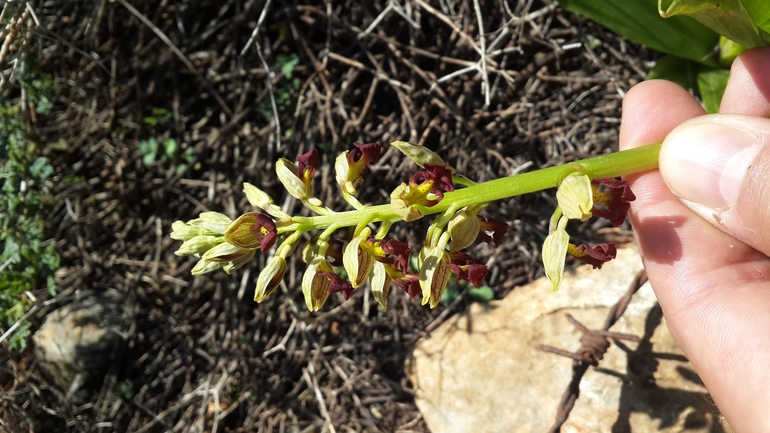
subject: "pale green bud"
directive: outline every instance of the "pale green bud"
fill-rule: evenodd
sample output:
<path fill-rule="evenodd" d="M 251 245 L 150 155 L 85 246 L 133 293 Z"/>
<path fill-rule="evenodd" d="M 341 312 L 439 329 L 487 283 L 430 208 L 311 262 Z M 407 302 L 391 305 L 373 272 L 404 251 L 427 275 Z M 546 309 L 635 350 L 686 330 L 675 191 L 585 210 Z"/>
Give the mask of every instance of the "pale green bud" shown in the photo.
<path fill-rule="evenodd" d="M 249 252 L 249 250 L 231 244 L 227 242 L 223 242 L 208 250 L 202 257 L 202 260 L 217 262 L 228 262 L 243 256 Z"/>
<path fill-rule="evenodd" d="M 200 275 L 217 270 L 224 267 L 228 262 L 219 262 L 204 260 L 200 260 L 196 265 L 191 271 L 192 275 Z"/>
<path fill-rule="evenodd" d="M 448 224 L 448 231 L 451 237 L 451 241 L 449 245 L 449 251 L 454 252 L 460 251 L 472 245 L 478 236 L 480 229 L 480 221 L 476 213 L 474 213 L 465 208 L 455 214 Z"/>
<path fill-rule="evenodd" d="M 420 284 L 423 294 L 422 305 L 429 304 L 431 309 L 438 305 L 442 297 L 444 291 L 448 283 L 451 270 L 445 265 L 445 253 L 443 248 L 431 248 L 426 250 L 420 269 Z"/>
<path fill-rule="evenodd" d="M 353 288 L 358 288 L 365 282 L 372 269 L 375 260 L 372 255 L 365 251 L 366 236 L 356 236 L 347 244 L 343 253 L 343 265 L 348 275 Z"/>
<path fill-rule="evenodd" d="M 223 234 L 226 228 L 232 221 L 230 218 L 223 214 L 216 212 L 204 212 L 199 215 L 199 218 L 190 222 L 191 224 L 203 227 L 217 234 Z"/>
<path fill-rule="evenodd" d="M 395 147 L 408 157 L 414 162 L 422 168 L 425 164 L 440 165 L 448 166 L 439 155 L 427 148 L 420 145 L 402 141 L 395 141 L 390 144 Z M 450 167 L 451 172 L 453 173 L 456 171 Z"/>
<path fill-rule="evenodd" d="M 370 282 L 372 295 L 385 312 L 387 309 L 387 298 L 391 285 L 392 280 L 387 271 L 386 265 L 378 261 L 375 261 L 372 272 Z"/>
<path fill-rule="evenodd" d="M 552 289 L 554 292 L 558 290 L 561 284 L 569 242 L 569 236 L 563 228 L 558 227 L 547 236 L 543 244 L 542 253 L 542 257 L 546 276 L 552 284 Z"/>
<path fill-rule="evenodd" d="M 298 168 L 296 164 L 284 158 L 280 158 L 276 163 L 276 173 L 280 181 L 289 194 L 298 199 L 303 200 L 312 197 L 312 190 L 302 180 L 299 176 Z"/>
<path fill-rule="evenodd" d="M 203 254 L 220 243 L 224 242 L 224 238 L 221 236 L 213 236 L 199 235 L 201 236 L 196 236 L 184 242 L 175 253 L 178 256 L 184 256 L 196 254 Z"/>
<path fill-rule="evenodd" d="M 171 238 L 176 240 L 187 241 L 197 236 L 212 235 L 215 233 L 206 228 L 181 221 L 175 221 L 172 225 L 172 231 L 170 235 Z"/>
<path fill-rule="evenodd" d="M 279 255 L 275 255 L 268 263 L 264 270 L 258 275 L 257 284 L 255 292 L 254 301 L 261 303 L 278 288 L 286 270 L 286 263 L 285 258 Z"/>
<path fill-rule="evenodd" d="M 306 305 L 309 311 L 317 311 L 323 307 L 329 295 L 328 291 L 331 281 L 328 277 L 317 274 L 320 272 L 333 272 L 332 267 L 326 259 L 319 257 L 315 257 L 309 264 L 303 276 L 301 287 L 305 299 Z"/>
<path fill-rule="evenodd" d="M 244 188 L 243 190 L 250 204 L 264 211 L 277 219 L 289 219 L 291 216 L 286 213 L 278 206 L 274 204 L 274 200 L 266 193 L 253 185 L 249 183 L 244 182 Z"/>
<path fill-rule="evenodd" d="M 250 250 L 242 256 L 231 261 L 226 263 L 223 267 L 223 269 L 227 274 L 231 274 L 245 265 L 248 261 L 252 259 L 256 252 L 256 250 Z"/>
<path fill-rule="evenodd" d="M 593 192 L 590 179 L 587 175 L 580 175 L 573 173 L 564 178 L 556 193 L 556 197 L 563 214 L 569 219 L 576 219 L 585 221 L 592 216 L 591 211 L 593 204 Z"/>

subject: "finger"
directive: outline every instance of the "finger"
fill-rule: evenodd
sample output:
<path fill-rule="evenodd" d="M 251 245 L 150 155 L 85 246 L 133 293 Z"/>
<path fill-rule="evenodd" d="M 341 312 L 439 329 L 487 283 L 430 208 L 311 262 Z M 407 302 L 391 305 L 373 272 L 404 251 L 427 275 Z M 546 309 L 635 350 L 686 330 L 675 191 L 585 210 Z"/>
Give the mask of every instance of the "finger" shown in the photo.
<path fill-rule="evenodd" d="M 674 194 L 687 201 L 688 206 L 702 217 L 724 231 L 770 256 L 770 232 L 768 225 L 770 214 L 770 119 L 741 115 L 720 115 L 700 117 L 684 123 L 669 135 L 664 142 L 660 157 L 660 172 L 668 187 Z"/>
<path fill-rule="evenodd" d="M 737 430 L 770 429 L 765 424 L 764 410 L 769 404 L 765 386 L 770 380 L 766 366 L 770 361 L 770 342 L 765 331 L 770 325 L 770 295 L 766 294 L 767 280 L 770 270 L 765 257 L 753 249 L 718 230 L 697 216 L 669 191 L 658 171 L 628 177 L 637 199 L 632 205 L 631 219 L 647 271 L 665 315 L 672 334 L 690 359 L 720 408 Z M 702 108 L 685 91 L 670 83 L 648 82 L 634 87 L 626 96 L 621 127 L 621 149 L 663 140 L 676 125 L 688 119 L 704 114 Z"/>
<path fill-rule="evenodd" d="M 730 78 L 720 106 L 720 113 L 743 114 L 764 117 L 770 117 L 770 78 L 770 47 L 762 47 L 749 50 L 741 54 L 734 62 L 731 69 Z"/>

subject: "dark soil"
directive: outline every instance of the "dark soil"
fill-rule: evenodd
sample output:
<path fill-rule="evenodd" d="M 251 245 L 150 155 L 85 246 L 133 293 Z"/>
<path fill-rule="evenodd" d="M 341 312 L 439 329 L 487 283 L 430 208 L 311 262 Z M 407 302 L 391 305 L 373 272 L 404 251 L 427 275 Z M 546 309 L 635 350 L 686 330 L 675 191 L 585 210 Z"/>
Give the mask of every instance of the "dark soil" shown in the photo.
<path fill-rule="evenodd" d="M 478 48 L 481 40 L 474 2 L 410 0 L 388 2 L 328 1 L 272 1 L 256 38 L 273 78 L 273 92 L 279 112 L 274 117 L 266 72 L 253 43 L 239 58 L 265 6 L 264 0 L 127 1 L 29 1 L 33 11 L 19 35 L 36 69 L 55 76 L 54 112 L 30 121 L 42 144 L 64 139 L 68 149 L 48 152 L 56 173 L 56 208 L 49 218 L 63 267 L 57 275 L 59 293 L 52 299 L 43 289 L 34 292 L 39 302 L 54 299 L 31 317 L 36 328 L 51 310 L 72 301 L 80 291 L 116 289 L 126 295 L 125 309 L 131 320 L 126 347 L 115 352 L 106 376 L 85 404 L 76 405 L 42 372 L 31 349 L 19 354 L 2 345 L 0 432 L 307 431 L 427 431 L 402 368 L 415 342 L 451 315 L 465 310 L 473 300 L 464 292 L 455 302 L 429 310 L 394 288 L 387 313 L 362 289 L 348 301 L 334 294 L 320 313 L 307 313 L 299 284 L 305 266 L 295 253 L 281 288 L 262 304 L 252 302 L 256 276 L 266 262 L 261 255 L 231 277 L 220 271 L 197 278 L 189 274 L 196 260 L 173 255 L 180 243 L 169 238 L 172 221 L 194 219 L 201 211 L 220 211 L 232 217 L 252 209 L 240 190 L 246 181 L 270 193 L 290 213 L 308 212 L 282 190 L 273 173 L 276 158 L 292 158 L 312 148 L 321 149 L 322 163 L 315 180 L 318 195 L 330 208 L 347 209 L 333 181 L 334 157 L 355 142 L 383 143 L 383 154 L 358 192 L 364 203 L 384 203 L 393 188 L 410 177 L 416 168 L 386 143 L 400 139 L 427 145 L 468 177 L 481 181 L 616 150 L 622 98 L 632 85 L 643 79 L 653 54 L 546 0 L 479 1 L 487 57 L 484 75 Z M 498 298 L 541 275 L 540 249 L 555 202 L 551 191 L 491 204 L 486 213 L 511 223 L 502 246 L 475 245 L 470 252 L 491 269 L 486 281 Z M 170 158 L 145 165 L 139 142 L 149 139 L 174 139 L 180 149 Z M 628 227 L 616 229 L 587 224 L 574 231 L 579 241 L 630 240 Z M 418 249 L 428 221 L 395 226 L 391 234 Z M 168 110 L 169 118 L 152 125 L 153 107 Z M 299 60 L 288 78 L 279 67 L 293 56 Z M 19 89 L 10 84 L 2 89 L 4 98 L 20 98 Z M 83 181 L 68 185 L 61 179 L 77 175 Z"/>

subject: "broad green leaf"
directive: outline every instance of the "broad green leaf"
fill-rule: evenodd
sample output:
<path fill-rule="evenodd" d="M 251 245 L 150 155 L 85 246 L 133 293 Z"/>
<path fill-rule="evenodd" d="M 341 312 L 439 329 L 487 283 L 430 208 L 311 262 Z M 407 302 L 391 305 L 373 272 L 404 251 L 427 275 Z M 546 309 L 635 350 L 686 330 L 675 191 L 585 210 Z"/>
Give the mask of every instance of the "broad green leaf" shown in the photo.
<path fill-rule="evenodd" d="M 648 79 L 662 79 L 674 82 L 678 84 L 693 94 L 697 92 L 697 81 L 698 73 L 702 71 L 703 66 L 695 62 L 680 57 L 670 56 L 665 56 L 658 60 L 655 66 L 648 74 Z"/>
<path fill-rule="evenodd" d="M 176 153 L 177 145 L 176 141 L 172 138 L 166 138 L 163 142 L 164 149 L 165 151 L 165 155 L 168 159 L 172 159 Z"/>
<path fill-rule="evenodd" d="M 770 33 L 770 3 L 766 0 L 742 0 L 742 3 L 748 12 L 756 26 L 766 32 Z M 767 37 L 764 41 L 768 42 Z"/>
<path fill-rule="evenodd" d="M 721 102 L 730 74 L 729 70 L 719 69 L 721 70 L 706 71 L 698 74 L 698 86 L 705 110 L 710 114 L 718 113 Z"/>
<path fill-rule="evenodd" d="M 581 14 L 627 38 L 656 50 L 712 66 L 718 66 L 714 55 L 719 35 L 691 17 L 680 16 L 664 19 L 658 13 L 656 0 L 560 0 L 560 4 L 569 11 Z"/>
<path fill-rule="evenodd" d="M 720 63 L 725 66 L 730 66 L 737 56 L 747 49 L 747 48 L 723 36 L 720 36 L 719 46 L 720 48 Z"/>
<path fill-rule="evenodd" d="M 659 0 L 659 12 L 662 17 L 691 16 L 716 32 L 748 48 L 767 45 L 770 39 L 765 31 L 759 29 L 748 11 L 740 0 Z"/>
<path fill-rule="evenodd" d="M 468 295 L 472 298 L 478 301 L 484 302 L 488 302 L 494 300 L 494 290 L 490 287 L 486 285 L 481 286 L 483 287 L 470 287 L 468 290 Z"/>

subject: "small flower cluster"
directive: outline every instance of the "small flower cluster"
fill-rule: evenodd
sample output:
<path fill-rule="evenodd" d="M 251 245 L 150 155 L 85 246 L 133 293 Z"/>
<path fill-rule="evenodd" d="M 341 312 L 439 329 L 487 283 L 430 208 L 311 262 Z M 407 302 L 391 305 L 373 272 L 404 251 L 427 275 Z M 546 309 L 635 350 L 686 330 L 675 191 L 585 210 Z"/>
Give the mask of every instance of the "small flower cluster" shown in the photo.
<path fill-rule="evenodd" d="M 287 256 L 297 247 L 305 233 L 312 235 L 302 249 L 302 257 L 307 266 L 301 284 L 307 307 L 311 311 L 320 310 L 330 294 L 339 293 L 348 299 L 354 291 L 368 282 L 374 299 L 386 310 L 389 289 L 393 283 L 413 298 L 422 294 L 422 304 L 438 305 L 451 273 L 480 287 L 488 271 L 486 266 L 475 262 L 470 255 L 462 251 L 472 245 L 480 233 L 484 241 L 499 244 L 509 225 L 493 217 L 488 219 L 479 215 L 488 203 L 477 203 L 462 207 L 451 203 L 440 211 L 435 208 L 458 185 L 472 185 L 473 181 L 454 175 L 455 170 L 434 153 L 424 147 L 404 142 L 394 142 L 394 146 L 423 168 L 392 192 L 390 205 L 366 206 L 355 197 L 356 190 L 369 166 L 380 157 L 381 147 L 377 143 L 354 144 L 354 148 L 339 155 L 335 162 L 336 181 L 343 197 L 356 210 L 336 213 L 313 195 L 313 179 L 319 160 L 317 151 L 313 150 L 298 157 L 295 162 L 281 158 L 276 164 L 276 174 L 286 191 L 317 215 L 312 217 L 291 216 L 276 205 L 269 195 L 248 183 L 244 183 L 244 191 L 249 202 L 261 211 L 247 213 L 233 220 L 217 212 L 204 212 L 196 219 L 186 222 L 178 221 L 173 224 L 171 238 L 183 241 L 176 255 L 194 255 L 200 259 L 191 272 L 196 275 L 222 268 L 228 273 L 234 272 L 254 256 L 257 250 L 265 253 L 278 243 L 275 252 L 258 278 L 254 300 L 260 303 L 278 288 L 285 272 Z M 406 243 L 387 237 L 393 222 L 417 220 L 428 214 L 439 214 L 431 225 L 417 259 L 418 271 L 409 272 L 411 249 Z M 337 231 L 346 232 L 342 239 L 330 238 Z M 341 268 L 348 278 L 342 278 Z"/>
<path fill-rule="evenodd" d="M 584 263 L 591 264 L 595 270 L 616 257 L 615 243 L 604 243 L 589 247 L 583 244 L 577 245 L 570 243 L 566 227 L 568 220 L 573 219 L 584 221 L 593 216 L 608 219 L 613 226 L 619 226 L 624 222 L 630 208 L 629 202 L 635 200 L 635 196 L 630 189 L 627 182 L 611 178 L 599 178 L 591 179 L 585 174 L 571 173 L 563 179 L 557 191 L 556 197 L 559 204 L 550 221 L 549 234 L 544 241 L 542 253 L 546 276 L 551 282 L 553 291 L 557 291 L 560 287 L 565 264 L 565 260 L 567 253 Z"/>

